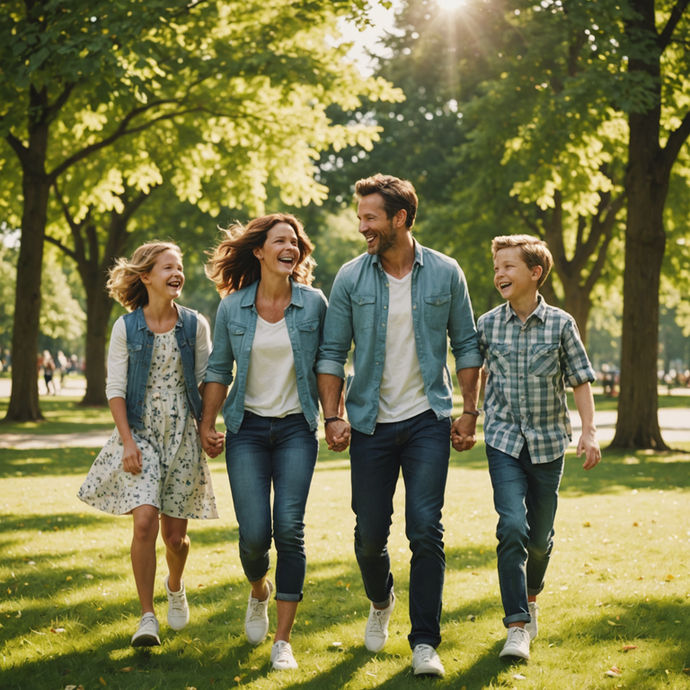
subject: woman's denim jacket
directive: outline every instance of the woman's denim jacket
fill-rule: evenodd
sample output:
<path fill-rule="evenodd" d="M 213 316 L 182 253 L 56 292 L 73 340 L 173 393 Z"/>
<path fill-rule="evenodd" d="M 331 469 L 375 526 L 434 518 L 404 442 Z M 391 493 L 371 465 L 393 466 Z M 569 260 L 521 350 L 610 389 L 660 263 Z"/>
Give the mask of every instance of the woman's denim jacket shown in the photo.
<path fill-rule="evenodd" d="M 136 429 L 143 430 L 143 415 L 147 384 L 153 350 L 154 334 L 147 326 L 141 306 L 124 317 L 127 335 L 127 345 L 129 357 L 127 379 L 126 407 L 128 423 Z M 176 304 L 178 312 L 178 320 L 174 330 L 182 361 L 185 384 L 190 409 L 196 420 L 201 420 L 201 400 L 195 374 L 195 351 L 197 327 L 197 317 L 195 311 Z"/>
<path fill-rule="evenodd" d="M 223 408 L 224 421 L 228 430 L 234 434 L 239 431 L 244 415 L 244 403 L 248 368 L 258 315 L 255 304 L 258 281 L 225 297 L 219 305 L 214 331 L 213 350 L 209 360 L 205 381 L 219 383 L 228 386 L 234 382 Z M 321 291 L 292 281 L 292 291 L 291 302 L 285 310 L 285 320 L 293 352 L 299 399 L 304 415 L 312 431 L 317 428 L 319 419 L 318 396 L 315 369 L 315 363 L 322 336 L 327 304 L 326 298 Z M 233 366 L 236 362 L 237 368 L 233 377 Z"/>

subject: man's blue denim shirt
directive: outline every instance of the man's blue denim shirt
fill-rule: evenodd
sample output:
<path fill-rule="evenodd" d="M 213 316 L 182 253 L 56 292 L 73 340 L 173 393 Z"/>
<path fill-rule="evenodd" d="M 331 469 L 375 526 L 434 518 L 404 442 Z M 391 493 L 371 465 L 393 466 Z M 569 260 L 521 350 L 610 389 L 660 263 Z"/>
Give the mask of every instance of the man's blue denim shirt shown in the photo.
<path fill-rule="evenodd" d="M 209 359 L 205 382 L 216 382 L 228 386 L 235 380 L 223 407 L 223 416 L 227 429 L 233 433 L 238 433 L 244 417 L 244 403 L 249 360 L 257 324 L 256 298 L 257 282 L 225 297 L 219 305 L 214 331 L 213 350 Z M 321 291 L 293 281 L 291 301 L 285 311 L 285 318 L 294 358 L 299 399 L 303 413 L 312 430 L 317 429 L 319 418 L 318 395 L 314 365 L 318 352 L 327 306 L 326 298 Z M 233 377 L 233 364 L 237 363 L 236 377 Z"/>
<path fill-rule="evenodd" d="M 356 430 L 369 435 L 374 433 L 379 406 L 379 392 L 384 363 L 389 294 L 388 280 L 378 255 L 363 254 L 341 267 L 333 285 L 316 372 L 345 378 L 344 366 L 353 340 L 355 344 L 353 363 L 354 375 L 347 385 L 346 404 L 350 424 Z M 431 407 L 439 419 L 451 416 L 453 406 L 451 376 L 447 366 L 448 336 L 458 370 L 482 366 L 483 360 L 478 348 L 476 328 L 464 274 L 455 260 L 415 242 L 415 260 L 412 272 L 412 316 L 416 348 L 425 389 Z"/>

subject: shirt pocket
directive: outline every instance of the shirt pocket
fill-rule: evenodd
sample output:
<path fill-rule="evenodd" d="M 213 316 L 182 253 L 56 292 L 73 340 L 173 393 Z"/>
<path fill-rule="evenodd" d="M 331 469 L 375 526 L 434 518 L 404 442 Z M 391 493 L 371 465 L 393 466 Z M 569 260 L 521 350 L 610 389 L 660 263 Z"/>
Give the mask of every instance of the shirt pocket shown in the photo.
<path fill-rule="evenodd" d="M 504 378 L 508 376 L 510 365 L 509 361 L 511 350 L 509 346 L 505 344 L 493 344 L 488 347 L 487 356 L 487 363 L 490 372 Z"/>
<path fill-rule="evenodd" d="M 559 370 L 559 343 L 544 343 L 532 346 L 528 370 L 530 375 L 542 377 L 554 376 Z"/>
<path fill-rule="evenodd" d="M 229 322 L 227 327 L 230 344 L 235 356 L 240 352 L 243 340 L 248 327 L 244 324 L 236 322 Z"/>
<path fill-rule="evenodd" d="M 313 364 L 315 360 L 320 340 L 320 323 L 319 318 L 305 322 L 296 324 L 299 334 L 300 345 L 307 360 L 307 363 Z"/>
<path fill-rule="evenodd" d="M 451 301 L 451 293 L 440 293 L 442 294 L 430 295 L 424 297 L 425 306 L 424 311 L 424 317 L 426 325 L 431 328 L 437 330 L 446 328 L 448 324 Z"/>
<path fill-rule="evenodd" d="M 372 328 L 374 321 L 376 295 L 362 294 L 352 294 L 351 296 L 353 325 L 355 329 L 363 329 Z"/>

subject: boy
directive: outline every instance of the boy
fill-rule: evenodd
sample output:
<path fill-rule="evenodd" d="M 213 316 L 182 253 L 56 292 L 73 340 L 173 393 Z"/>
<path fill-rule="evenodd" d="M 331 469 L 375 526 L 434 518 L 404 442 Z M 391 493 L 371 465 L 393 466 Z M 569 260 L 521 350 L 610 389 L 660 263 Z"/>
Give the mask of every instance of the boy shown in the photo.
<path fill-rule="evenodd" d="M 553 544 L 553 527 L 566 449 L 573 435 L 567 408 L 565 386 L 572 386 L 577 408 L 582 420 L 582 434 L 577 447 L 577 456 L 585 455 L 584 470 L 593 469 L 601 459 L 594 423 L 594 405 L 590 384 L 595 377 L 573 318 L 563 310 L 547 305 L 538 291 L 552 268 L 553 258 L 546 244 L 537 238 L 525 235 L 495 237 L 492 243 L 494 266 L 494 285 L 508 302 L 483 315 L 478 322 L 479 348 L 485 360 L 486 384 L 484 433 L 495 507 L 499 517 L 497 531 L 498 574 L 508 636 L 500 657 L 513 656 L 529 659 L 530 641 L 537 636 L 537 596 L 542 590 Z"/>

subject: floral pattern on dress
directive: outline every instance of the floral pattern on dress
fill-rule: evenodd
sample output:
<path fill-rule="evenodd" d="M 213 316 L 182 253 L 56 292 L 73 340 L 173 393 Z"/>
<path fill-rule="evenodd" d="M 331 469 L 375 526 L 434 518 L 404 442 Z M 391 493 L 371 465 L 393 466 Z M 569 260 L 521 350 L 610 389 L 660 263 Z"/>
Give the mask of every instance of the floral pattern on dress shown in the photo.
<path fill-rule="evenodd" d="M 182 362 L 174 329 L 167 333 L 155 334 L 143 416 L 144 430 L 132 429 L 132 435 L 142 454 L 142 473 L 135 475 L 125 472 L 122 466 L 123 444 L 119 433 L 116 429 L 96 459 L 78 493 L 80 499 L 95 508 L 114 515 L 127 514 L 140 505 L 154 505 L 163 513 L 172 517 L 186 519 L 218 517 L 209 468 L 203 452 L 187 399 Z"/>

